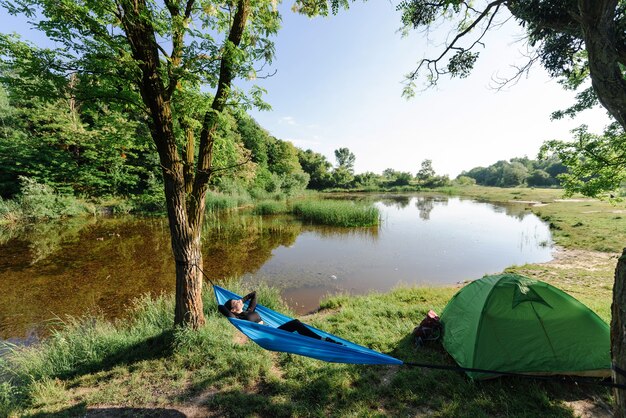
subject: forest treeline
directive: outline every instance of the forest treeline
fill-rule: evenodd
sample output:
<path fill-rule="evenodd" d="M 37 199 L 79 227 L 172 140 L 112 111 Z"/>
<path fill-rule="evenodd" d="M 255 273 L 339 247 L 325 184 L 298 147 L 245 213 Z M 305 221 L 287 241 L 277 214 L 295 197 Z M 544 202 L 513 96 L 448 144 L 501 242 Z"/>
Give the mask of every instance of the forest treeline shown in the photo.
<path fill-rule="evenodd" d="M 475 167 L 468 171 L 463 171 L 456 179 L 461 179 L 468 178 L 473 180 L 476 184 L 485 186 L 504 187 L 529 186 L 532 187 L 549 187 L 560 186 L 560 182 L 559 175 L 566 173 L 567 169 L 556 157 L 552 156 L 544 159 L 532 160 L 527 157 L 513 158 L 508 161 L 502 160 L 495 163 L 487 167 Z"/>
<path fill-rule="evenodd" d="M 43 193 L 90 198 L 120 197 L 130 200 L 134 209 L 151 211 L 162 210 L 164 198 L 160 164 L 142 109 L 116 101 L 108 101 L 100 97 L 92 84 L 84 85 L 78 77 L 61 80 L 33 76 L 29 78 L 5 68 L 2 72 L 0 96 L 0 196 L 4 199 L 12 199 L 24 192 Z M 430 160 L 423 160 L 414 173 L 388 168 L 380 174 L 371 172 L 354 173 L 356 157 L 348 148 L 337 148 L 333 164 L 321 153 L 296 148 L 292 143 L 272 136 L 241 108 L 222 113 L 214 153 L 215 162 L 211 188 L 226 193 L 246 193 L 254 198 L 275 195 L 289 196 L 308 188 L 318 190 L 336 189 L 349 190 L 415 190 L 448 186 L 453 183 L 446 175 L 437 175 Z M 506 187 L 525 185 L 542 187 L 559 185 L 558 176 L 567 169 L 553 158 L 539 161 L 524 157 L 498 162 L 488 167 L 477 167 L 463 173 L 453 181 L 459 185 L 472 184 Z M 178 120 L 175 127 L 181 139 L 187 135 L 199 135 L 199 127 L 187 120 Z M 207 96 L 192 98 L 200 108 L 211 99 Z M 192 148 L 183 152 L 195 152 Z"/>
<path fill-rule="evenodd" d="M 132 105 L 126 106 L 118 100 L 108 101 L 98 96 L 92 83 L 85 83 L 75 76 L 65 80 L 23 75 L 5 68 L 1 73 L 0 106 L 0 195 L 5 200 L 18 197 L 25 192 L 89 198 L 103 198 L 120 197 L 129 199 L 136 210 L 163 210 L 163 189 L 160 163 L 145 118 L 145 112 Z M 246 193 L 253 197 L 266 197 L 273 194 L 288 196 L 308 188 L 319 190 L 330 189 L 351 189 L 372 190 L 384 187 L 435 187 L 449 184 L 448 177 L 436 175 L 429 160 L 425 160 L 415 176 L 410 173 L 387 169 L 380 175 L 370 172 L 354 174 L 355 155 L 348 148 L 338 148 L 335 152 L 336 164 L 331 163 L 323 154 L 297 148 L 292 143 L 272 136 L 239 106 L 222 114 L 214 150 L 214 173 L 211 186 L 214 190 L 229 193 Z M 175 127 L 178 137 L 199 136 L 199 126 L 194 126 L 193 121 L 177 120 Z M 210 101 L 208 96 L 194 98 L 198 107 Z M 186 152 L 198 152 L 180 147 Z"/>

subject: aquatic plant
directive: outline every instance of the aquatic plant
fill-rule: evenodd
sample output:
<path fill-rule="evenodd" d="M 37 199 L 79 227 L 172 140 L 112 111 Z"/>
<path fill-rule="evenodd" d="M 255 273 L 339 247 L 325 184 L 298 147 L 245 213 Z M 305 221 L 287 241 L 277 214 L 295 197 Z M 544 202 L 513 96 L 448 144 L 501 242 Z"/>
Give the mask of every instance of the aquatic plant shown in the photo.
<path fill-rule="evenodd" d="M 380 216 L 379 211 L 373 204 L 358 203 L 350 201 L 336 200 L 307 200 L 294 203 L 292 209 L 292 213 L 304 221 L 313 223 L 336 226 L 349 227 L 361 227 L 378 225 Z"/>
<path fill-rule="evenodd" d="M 285 202 L 283 201 L 270 200 L 266 200 L 257 203 L 253 209 L 253 213 L 259 215 L 269 215 L 283 213 L 287 213 L 287 207 Z"/>

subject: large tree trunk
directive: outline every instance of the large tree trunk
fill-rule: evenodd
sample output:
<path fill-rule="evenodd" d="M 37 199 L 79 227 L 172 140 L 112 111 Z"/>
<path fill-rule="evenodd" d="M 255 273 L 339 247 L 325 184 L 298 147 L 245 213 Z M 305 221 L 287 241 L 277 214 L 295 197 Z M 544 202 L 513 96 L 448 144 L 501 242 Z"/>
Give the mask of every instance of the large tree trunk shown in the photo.
<path fill-rule="evenodd" d="M 579 0 L 580 23 L 587 52 L 592 85 L 600 102 L 625 130 L 626 128 L 626 81 L 623 76 L 620 61 L 620 50 L 621 34 L 618 33 L 615 22 L 616 10 L 619 0 Z"/>
<path fill-rule="evenodd" d="M 613 293 L 611 329 L 611 346 L 612 360 L 614 367 L 622 371 L 621 373 L 615 370 L 613 372 L 613 383 L 626 384 L 626 377 L 622 374 L 626 369 L 626 267 L 626 247 L 616 265 Z M 615 403 L 615 417 L 622 418 L 626 418 L 626 394 L 624 389 L 614 389 Z"/>
<path fill-rule="evenodd" d="M 163 71 L 154 28 L 150 19 L 145 18 L 151 14 L 145 0 L 124 0 L 119 3 L 122 12 L 120 17 L 135 60 L 141 71 L 141 78 L 138 83 L 142 98 L 150 114 L 149 123 L 152 137 L 156 145 L 162 169 L 173 253 L 176 264 L 176 292 L 175 325 L 185 325 L 196 329 L 204 324 L 202 293 L 202 278 L 198 267 L 202 267 L 201 233 L 204 217 L 205 199 L 212 170 L 213 147 L 218 121 L 216 114 L 224 110 L 235 73 L 237 48 L 241 42 L 250 10 L 250 0 L 237 0 L 237 7 L 221 61 L 218 87 L 212 106 L 212 112 L 206 112 L 201 133 L 198 162 L 194 176 L 193 172 L 194 140 L 190 127 L 184 125 L 187 141 L 183 163 L 177 148 L 171 104 L 171 93 L 179 81 L 171 78 L 175 72 L 170 71 L 170 89 L 166 88 L 162 78 Z M 173 41 L 175 47 L 170 60 L 173 67 L 181 65 L 183 32 L 178 32 Z M 165 2 L 173 17 L 180 17 L 177 2 Z M 188 1 L 184 18 L 189 19 L 194 1 Z"/>
<path fill-rule="evenodd" d="M 187 208 L 187 196 L 182 162 L 179 156 L 174 130 L 173 118 L 169 94 L 161 78 L 161 65 L 155 33 L 150 21 L 144 17 L 149 13 L 145 0 L 139 0 L 132 2 L 121 2 L 123 10 L 122 23 L 132 50 L 133 57 L 139 64 L 141 75 L 139 86 L 142 98 L 150 114 L 149 124 L 152 138 L 157 148 L 163 175 L 172 249 L 176 265 L 176 292 L 175 325 L 186 325 L 197 328 L 204 323 L 203 307 L 201 298 L 202 282 L 198 268 L 202 262 L 200 233 L 203 218 L 202 213 L 195 214 L 189 219 Z M 203 199 L 204 195 L 197 196 Z"/>

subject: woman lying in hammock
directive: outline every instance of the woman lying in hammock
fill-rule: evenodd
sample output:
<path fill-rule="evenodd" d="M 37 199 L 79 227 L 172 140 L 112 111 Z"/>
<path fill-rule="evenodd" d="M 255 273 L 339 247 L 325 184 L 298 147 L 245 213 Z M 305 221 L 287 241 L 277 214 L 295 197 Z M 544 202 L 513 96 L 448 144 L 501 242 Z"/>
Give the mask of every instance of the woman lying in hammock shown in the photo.
<path fill-rule="evenodd" d="M 256 290 L 240 299 L 229 299 L 224 304 L 218 306 L 219 311 L 226 317 L 241 319 L 263 324 L 261 316 L 255 311 L 257 303 Z M 276 328 L 289 332 L 295 332 L 301 335 L 341 345 L 341 343 L 331 338 L 327 337 L 323 338 L 305 326 L 299 319 L 294 319 L 281 325 Z M 250 301 L 247 309 L 244 312 L 244 302 Z"/>

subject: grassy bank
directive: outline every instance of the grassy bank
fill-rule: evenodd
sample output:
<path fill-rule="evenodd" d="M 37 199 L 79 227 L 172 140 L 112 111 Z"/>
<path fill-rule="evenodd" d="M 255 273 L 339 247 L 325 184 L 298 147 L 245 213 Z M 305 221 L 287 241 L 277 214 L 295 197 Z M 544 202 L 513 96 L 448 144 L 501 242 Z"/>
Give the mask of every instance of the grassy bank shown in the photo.
<path fill-rule="evenodd" d="M 0 416 L 181 416 L 428 416 L 461 417 L 499 416 L 570 417 L 582 407 L 598 407 L 603 412 L 611 401 L 609 390 L 587 385 L 504 378 L 472 383 L 462 373 L 393 366 L 364 366 L 326 363 L 298 356 L 266 351 L 249 341 L 217 313 L 212 293 L 208 290 L 204 294 L 207 325 L 197 332 L 172 329 L 173 303 L 172 298 L 143 299 L 135 304 L 129 321 L 114 323 L 91 317 L 67 323 L 49 339 L 36 347 L 17 349 L 2 361 L 0 384 Z M 520 202 L 542 217 L 550 216 L 556 242 L 564 247 L 552 263 L 516 266 L 506 269 L 548 282 L 568 292 L 592 308 L 605 320 L 609 321 L 613 270 L 616 262 L 614 251 L 624 243 L 624 225 L 618 211 L 624 208 L 596 201 L 560 202 L 561 192 L 556 190 L 524 189 L 492 189 L 472 187 L 458 191 L 463 195 L 490 201 L 541 201 L 545 207 Z M 441 311 L 458 287 L 436 288 L 397 288 L 386 294 L 372 294 L 358 297 L 336 296 L 322 302 L 320 312 L 301 319 L 332 333 L 407 361 L 453 365 L 453 361 L 437 343 L 417 350 L 409 334 L 430 308 Z M 260 288 L 261 303 L 287 313 L 275 289 Z M 227 286 L 240 294 L 247 291 L 234 282 Z"/>
<path fill-rule="evenodd" d="M 182 413 L 199 416 L 396 416 L 430 415 L 455 417 L 464 416 L 547 416 L 571 416 L 569 400 L 594 397 L 607 399 L 607 391 L 583 386 L 515 379 L 502 379 L 473 383 L 459 373 L 394 366 L 369 366 L 326 363 L 298 356 L 268 352 L 242 337 L 216 310 L 211 293 L 205 292 L 207 324 L 198 333 L 171 329 L 172 300 L 165 297 L 137 302 L 132 322 L 113 324 L 94 318 L 71 322 L 39 347 L 16 351 L 9 359 L 9 369 L 4 369 L 11 382 L 0 385 L 0 416 L 78 416 L 121 413 L 120 405 L 130 417 L 156 413 L 164 417 Z M 456 289 L 400 288 L 386 294 L 376 294 L 355 298 L 340 296 L 325 301 L 320 312 L 307 318 L 307 322 L 341 336 L 405 360 L 451 364 L 449 356 L 437 345 L 416 349 L 410 336 L 411 329 L 432 308 L 440 311 Z M 260 289 L 261 302 L 283 310 L 276 291 Z"/>

